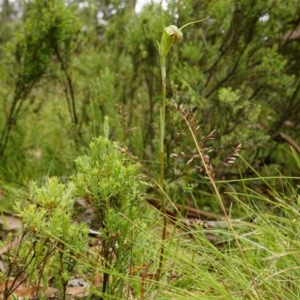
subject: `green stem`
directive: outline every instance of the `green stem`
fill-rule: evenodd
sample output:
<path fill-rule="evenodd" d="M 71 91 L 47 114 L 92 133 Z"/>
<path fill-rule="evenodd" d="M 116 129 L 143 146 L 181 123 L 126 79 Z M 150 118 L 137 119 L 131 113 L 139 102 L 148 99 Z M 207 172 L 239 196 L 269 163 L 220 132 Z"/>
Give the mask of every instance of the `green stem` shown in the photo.
<path fill-rule="evenodd" d="M 160 183 L 163 188 L 164 178 L 164 147 L 165 129 L 165 125 L 166 95 L 166 68 L 165 64 L 166 58 L 162 56 L 160 58 L 162 82 L 162 104 L 160 110 L 160 169 Z"/>
<path fill-rule="evenodd" d="M 180 31 L 187 26 L 189 26 L 189 25 L 197 23 L 202 22 L 208 19 L 209 17 L 208 15 L 206 18 L 199 20 L 190 22 L 186 24 L 179 29 Z"/>
<path fill-rule="evenodd" d="M 156 275 L 156 280 L 159 281 L 161 271 L 163 266 L 164 254 L 165 247 L 164 246 L 164 242 L 166 238 L 166 232 L 167 220 L 165 203 L 164 194 L 164 149 L 165 127 L 165 122 L 166 100 L 166 56 L 160 56 L 161 75 L 162 79 L 162 104 L 160 110 L 160 145 L 159 149 L 160 169 L 160 181 L 159 183 L 161 187 L 161 192 L 160 196 L 163 219 L 162 242 L 160 252 L 159 264 Z"/>

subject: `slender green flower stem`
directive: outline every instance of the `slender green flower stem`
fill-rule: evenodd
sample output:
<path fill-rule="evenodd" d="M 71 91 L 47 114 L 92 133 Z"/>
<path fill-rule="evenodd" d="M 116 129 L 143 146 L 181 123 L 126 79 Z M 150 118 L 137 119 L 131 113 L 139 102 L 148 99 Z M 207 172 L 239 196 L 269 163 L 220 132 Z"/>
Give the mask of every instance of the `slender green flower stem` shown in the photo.
<path fill-rule="evenodd" d="M 160 252 L 159 264 L 156 275 L 156 280 L 159 281 L 161 272 L 163 265 L 165 247 L 164 243 L 166 238 L 167 222 L 166 209 L 164 187 L 164 149 L 165 127 L 166 96 L 166 57 L 172 45 L 177 43 L 181 40 L 183 35 L 181 29 L 191 24 L 198 23 L 204 20 L 198 20 L 186 24 L 179 29 L 175 25 L 171 25 L 165 28 L 160 43 L 158 43 L 159 48 L 160 60 L 162 83 L 162 103 L 160 111 L 160 134 L 159 149 L 160 171 L 160 180 L 159 182 L 161 194 L 160 193 L 161 202 L 161 206 L 163 217 L 163 221 L 162 242 Z"/>
<path fill-rule="evenodd" d="M 160 183 L 163 188 L 164 178 L 164 148 L 165 128 L 165 121 L 166 101 L 166 67 L 165 65 L 166 57 L 162 56 L 160 58 L 161 71 L 162 83 L 162 102 L 160 110 L 160 168 L 161 166 L 160 173 Z"/>
<path fill-rule="evenodd" d="M 159 149 L 160 169 L 160 179 L 159 183 L 161 188 L 161 192 L 160 196 L 161 202 L 161 206 L 163 217 L 162 241 L 162 244 L 160 249 L 160 253 L 159 264 L 156 275 L 156 280 L 159 281 L 161 272 L 163 266 L 164 254 L 165 249 L 164 242 L 166 238 L 167 218 L 166 213 L 166 209 L 164 191 L 164 149 L 165 127 L 165 122 L 166 100 L 166 56 L 160 56 L 161 75 L 162 79 L 162 102 L 160 110 L 160 142 L 159 140 L 160 145 Z"/>

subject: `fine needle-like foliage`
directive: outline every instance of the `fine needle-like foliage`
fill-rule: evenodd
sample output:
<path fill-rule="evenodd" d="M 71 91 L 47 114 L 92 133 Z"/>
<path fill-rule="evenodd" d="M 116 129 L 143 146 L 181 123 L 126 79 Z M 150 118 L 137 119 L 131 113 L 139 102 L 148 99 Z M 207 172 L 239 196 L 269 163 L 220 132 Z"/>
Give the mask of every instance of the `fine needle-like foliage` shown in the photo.
<path fill-rule="evenodd" d="M 11 247 L 8 254 L 9 264 L 8 270 L 6 276 L 7 280 L 4 291 L 4 300 L 10 299 L 10 295 L 24 284 L 33 288 L 35 297 L 41 297 L 48 293 L 49 281 L 50 276 L 54 278 L 54 285 L 58 290 L 62 299 L 66 299 L 66 290 L 68 281 L 71 277 L 74 270 L 87 246 L 87 240 L 88 228 L 83 224 L 77 224 L 72 221 L 72 211 L 74 203 L 74 197 L 75 185 L 71 182 L 67 185 L 59 183 L 57 178 L 52 178 L 47 181 L 43 187 L 38 187 L 36 183 L 32 182 L 29 187 L 28 200 L 25 202 L 15 204 L 15 210 L 23 224 L 22 230 L 19 237 L 15 242 L 11 241 Z M 8 280 L 10 276 L 14 276 L 14 281 Z M 26 289 L 24 293 L 26 296 Z"/>
<path fill-rule="evenodd" d="M 14 39 L 6 44 L 4 54 L 6 58 L 10 63 L 7 66 L 7 71 L 12 74 L 6 76 L 7 84 L 11 86 L 13 93 L 12 99 L 5 108 L 8 112 L 5 119 L 0 125 L 0 157 L 2 158 L 5 152 L 11 131 L 16 127 L 18 120 L 24 111 L 29 100 L 29 96 L 33 89 L 37 87 L 44 77 L 59 79 L 65 86 L 66 99 L 68 103 L 69 111 L 73 124 L 77 125 L 78 122 L 76 112 L 75 97 L 71 78 L 68 70 L 70 62 L 70 55 L 74 46 L 74 41 L 78 32 L 80 24 L 76 17 L 63 1 L 59 0 L 53 0 L 47 1 L 38 0 L 27 3 L 24 8 L 26 17 L 23 26 L 16 31 L 14 35 Z M 53 57 L 55 57 L 56 66 L 53 65 Z M 58 70 L 54 70 L 59 66 Z"/>
<path fill-rule="evenodd" d="M 117 143 L 113 143 L 105 137 L 99 137 L 90 143 L 88 154 L 77 158 L 76 162 L 78 173 L 72 177 L 76 187 L 76 195 L 84 199 L 93 209 L 99 220 L 102 243 L 101 252 L 101 262 L 104 273 L 101 294 L 116 294 L 116 288 L 120 283 L 116 278 L 110 279 L 110 273 L 114 271 L 124 274 L 128 267 L 128 261 L 130 253 L 130 243 L 127 238 L 130 232 L 130 220 L 133 220 L 140 197 L 140 193 L 138 189 L 138 181 L 139 165 L 131 161 L 130 157 L 127 156 L 124 149 L 120 148 Z M 120 214 L 126 214 L 128 219 L 126 219 Z"/>
<path fill-rule="evenodd" d="M 277 299 L 300 300 L 299 154 L 300 100 L 300 17 L 299 1 L 273 0 L 242 1 L 238 0 L 168 0 L 162 12 L 161 5 L 154 2 L 135 12 L 136 1 L 3 0 L 0 4 L 0 240 L 0 298 L 38 300 L 87 298 L 95 300 L 114 299 L 183 299 Z M 180 26 L 203 16 L 209 16 L 203 23 L 185 28 Z M 78 287 L 72 286 L 75 278 L 85 285 Z M 166 24 L 174 25 L 162 26 L 162 13 Z M 78 220 L 82 220 L 91 227 L 80 224 Z"/>

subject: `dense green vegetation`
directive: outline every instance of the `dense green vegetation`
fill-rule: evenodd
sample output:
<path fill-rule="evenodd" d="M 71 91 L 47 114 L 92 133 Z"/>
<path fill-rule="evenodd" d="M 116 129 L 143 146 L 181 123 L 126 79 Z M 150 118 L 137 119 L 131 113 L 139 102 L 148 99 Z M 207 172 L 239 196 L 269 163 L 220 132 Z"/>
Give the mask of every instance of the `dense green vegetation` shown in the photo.
<path fill-rule="evenodd" d="M 299 1 L 263 0 L 168 1 L 167 9 L 162 11 L 160 5 L 150 4 L 136 15 L 133 0 L 92 1 L 35 0 L 27 2 L 2 2 L 0 46 L 0 169 L 1 209 L 8 212 L 13 208 L 24 224 L 19 248 L 6 257 L 7 273 L 2 276 L 28 276 L 28 285 L 39 284 L 54 286 L 65 300 L 67 282 L 76 270 L 89 281 L 91 294 L 101 299 L 188 299 L 220 299 L 299 299 L 300 228 L 299 221 L 299 186 L 300 70 L 298 66 L 300 34 Z M 71 208 L 76 197 L 83 199 L 93 209 L 102 238 L 102 246 L 96 266 L 91 257 L 86 258 L 87 245 L 86 227 L 73 227 Z M 164 100 L 160 66 L 162 54 L 158 47 L 165 27 L 172 24 L 179 26 L 208 17 L 202 22 L 184 27 L 182 41 L 172 47 L 166 57 L 166 107 L 164 136 L 160 109 Z M 55 232 L 62 212 L 66 214 L 63 233 Z M 93 280 L 97 274 L 104 274 L 100 288 Z M 52 245 L 46 253 L 42 252 L 51 239 Z M 50 222 L 38 229 L 44 217 Z M 164 160 L 162 165 L 161 153 L 163 135 Z M 55 276 L 54 282 L 46 282 L 49 275 Z M 65 199 L 67 207 L 58 199 Z M 37 278 L 44 272 L 42 281 Z"/>

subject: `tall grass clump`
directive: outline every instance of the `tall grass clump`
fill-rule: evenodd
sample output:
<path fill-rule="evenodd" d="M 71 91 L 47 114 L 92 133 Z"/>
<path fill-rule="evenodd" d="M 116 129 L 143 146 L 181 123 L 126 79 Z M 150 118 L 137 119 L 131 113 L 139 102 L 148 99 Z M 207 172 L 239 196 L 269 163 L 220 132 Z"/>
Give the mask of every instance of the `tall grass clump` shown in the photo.
<path fill-rule="evenodd" d="M 300 252 L 299 197 L 298 192 L 299 186 L 290 185 L 289 189 L 285 188 L 285 194 L 279 192 L 273 185 L 274 180 L 288 187 L 290 179 L 281 175 L 270 178 L 265 178 L 256 173 L 252 180 L 263 184 L 269 189 L 267 194 L 253 190 L 249 186 L 247 179 L 240 179 L 235 182 L 244 187 L 243 191 L 232 191 L 224 196 L 231 199 L 231 213 L 227 215 L 231 222 L 224 216 L 217 220 L 202 221 L 198 219 L 190 219 L 179 217 L 175 220 L 171 219 L 174 225 L 168 224 L 167 229 L 167 235 L 168 241 L 165 245 L 164 254 L 164 273 L 157 285 L 153 285 L 150 280 L 151 274 L 147 277 L 144 297 L 156 295 L 157 299 L 175 298 L 180 299 L 299 299 Z M 149 214 L 145 217 L 144 222 L 150 222 L 148 227 L 137 226 L 141 233 L 136 246 L 143 257 L 153 257 L 158 246 L 159 238 L 157 234 L 157 228 L 160 224 L 153 215 Z M 223 185 L 224 181 L 215 180 L 216 187 Z M 236 210 L 242 217 L 238 218 L 234 217 Z"/>

